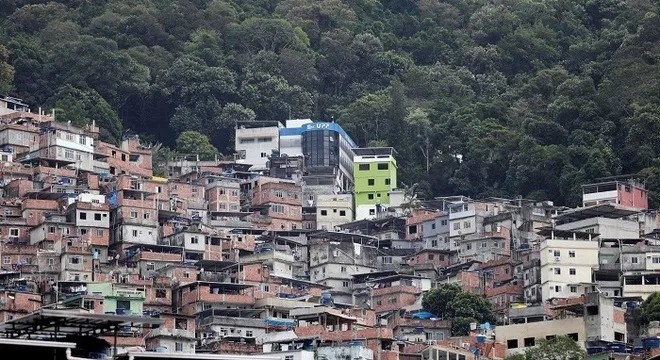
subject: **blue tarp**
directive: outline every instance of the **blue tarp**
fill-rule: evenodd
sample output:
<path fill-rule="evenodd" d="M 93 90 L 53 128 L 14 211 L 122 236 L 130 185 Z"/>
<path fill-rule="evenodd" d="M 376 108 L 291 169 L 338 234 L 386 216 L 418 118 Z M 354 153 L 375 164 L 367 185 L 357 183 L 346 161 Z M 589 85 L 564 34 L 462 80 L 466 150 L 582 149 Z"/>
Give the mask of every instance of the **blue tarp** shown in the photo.
<path fill-rule="evenodd" d="M 429 312 L 419 312 L 417 313 L 412 315 L 412 318 L 420 319 L 424 319 L 437 318 L 437 316 Z"/>

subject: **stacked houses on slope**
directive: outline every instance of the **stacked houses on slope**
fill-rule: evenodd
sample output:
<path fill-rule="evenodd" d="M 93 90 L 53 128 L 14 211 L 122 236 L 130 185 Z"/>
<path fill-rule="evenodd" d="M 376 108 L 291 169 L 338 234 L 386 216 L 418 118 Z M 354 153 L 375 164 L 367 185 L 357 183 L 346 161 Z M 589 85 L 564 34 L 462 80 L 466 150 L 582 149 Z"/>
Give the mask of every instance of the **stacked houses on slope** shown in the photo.
<path fill-rule="evenodd" d="M 660 248 L 656 212 L 648 209 L 647 190 L 631 179 L 614 179 L 584 186 L 583 205 L 575 210 L 556 206 L 550 201 L 492 198 L 475 200 L 462 196 L 448 196 L 422 202 L 418 208 L 404 210 L 404 192 L 397 188 L 395 151 L 390 148 L 359 148 L 338 124 L 302 120 L 238 123 L 236 127 L 236 160 L 199 160 L 195 154 L 179 154 L 168 163 L 166 178 L 153 175 L 151 148 L 137 137 L 125 138 L 119 145 L 103 142 L 94 123 L 79 128 L 30 111 L 19 100 L 4 98 L 0 120 L 0 320 L 7 328 L 39 309 L 61 309 L 92 314 L 158 319 L 158 324 L 147 328 L 124 325 L 112 337 L 100 336 L 114 345 L 106 350 L 106 356 L 140 351 L 175 354 L 252 354 L 284 360 L 321 358 L 332 359 L 500 359 L 535 345 L 536 339 L 567 334 L 592 352 L 613 350 L 632 353 L 645 331 L 635 324 L 639 303 L 660 288 Z M 424 293 L 443 283 L 457 283 L 463 290 L 488 297 L 497 316 L 497 324 L 474 324 L 470 337 L 451 337 L 451 320 L 424 315 L 421 303 Z"/>

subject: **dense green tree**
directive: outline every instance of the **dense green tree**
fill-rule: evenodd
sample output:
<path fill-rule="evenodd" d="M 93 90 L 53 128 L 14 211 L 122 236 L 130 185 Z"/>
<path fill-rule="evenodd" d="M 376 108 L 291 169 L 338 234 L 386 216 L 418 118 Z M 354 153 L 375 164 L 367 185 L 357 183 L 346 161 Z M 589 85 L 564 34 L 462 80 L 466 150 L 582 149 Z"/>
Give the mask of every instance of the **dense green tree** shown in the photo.
<path fill-rule="evenodd" d="M 496 2 L 481 0 L 256 0 L 90 1 L 68 0 L 5 0 L 0 8 L 0 94 L 20 97 L 34 108 L 55 106 L 75 124 L 95 119 L 105 139 L 118 141 L 124 128 L 174 149 L 178 135 L 186 131 L 202 131 L 216 148 L 231 151 L 235 120 L 306 118 L 339 122 L 360 145 L 391 145 L 398 151 L 399 177 L 405 184 L 429 184 L 426 197 L 460 193 L 471 196 L 517 196 L 549 198 L 562 205 L 580 205 L 580 184 L 605 176 L 634 173 L 647 182 L 653 206 L 660 204 L 660 153 L 658 116 L 660 107 L 660 8 L 654 1 L 578 0 L 507 0 Z"/>
<path fill-rule="evenodd" d="M 496 320 L 493 312 L 491 303 L 484 297 L 476 294 L 463 292 L 459 285 L 452 284 L 442 284 L 441 286 L 430 290 L 425 294 L 422 301 L 422 305 L 424 309 L 444 319 L 448 319 L 452 321 L 452 336 L 458 336 L 467 335 L 470 330 L 470 323 L 476 323 L 481 324 L 487 322 L 494 323 Z"/>
<path fill-rule="evenodd" d="M 209 142 L 208 136 L 196 131 L 184 131 L 176 138 L 176 152 L 183 154 L 191 154 L 199 156 L 200 160 L 211 160 L 216 156 L 220 155 L 219 151 Z"/>
<path fill-rule="evenodd" d="M 425 310 L 430 312 L 443 319 L 448 319 L 452 317 L 453 313 L 453 309 L 448 306 L 458 294 L 462 292 L 461 287 L 455 284 L 443 284 L 438 287 L 432 289 L 425 293 L 422 302 L 422 306 Z"/>
<path fill-rule="evenodd" d="M 9 53 L 6 47 L 5 47 L 0 44 L 0 94 L 5 93 L 9 93 L 13 85 L 14 75 L 14 68 L 8 63 L 9 57 Z"/>
<path fill-rule="evenodd" d="M 577 342 L 570 338 L 565 336 L 561 336 L 550 340 L 542 339 L 536 339 L 536 347 L 529 348 L 523 353 L 508 357 L 507 360 L 580 360 L 585 358 L 586 353 Z"/>
<path fill-rule="evenodd" d="M 99 93 L 91 89 L 78 89 L 68 85 L 58 90 L 56 94 L 48 101 L 52 108 L 58 109 L 56 112 L 56 121 L 69 122 L 74 126 L 83 127 L 94 124 L 100 128 L 100 139 L 117 145 L 121 142 L 123 133 L 123 126 L 120 119 L 112 108 Z"/>
<path fill-rule="evenodd" d="M 655 292 L 648 297 L 642 304 L 641 309 L 642 307 L 642 317 L 645 324 L 647 324 L 651 321 L 660 321 L 660 292 Z"/>

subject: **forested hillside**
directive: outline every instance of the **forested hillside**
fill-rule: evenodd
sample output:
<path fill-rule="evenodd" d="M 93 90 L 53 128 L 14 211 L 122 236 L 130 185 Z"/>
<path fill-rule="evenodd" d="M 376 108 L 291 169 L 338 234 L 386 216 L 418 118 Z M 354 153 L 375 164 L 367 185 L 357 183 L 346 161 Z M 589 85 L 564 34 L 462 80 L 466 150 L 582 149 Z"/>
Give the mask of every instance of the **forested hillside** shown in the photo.
<path fill-rule="evenodd" d="M 231 154 L 234 120 L 308 118 L 340 122 L 360 145 L 387 144 L 398 149 L 402 183 L 418 183 L 421 195 L 524 196 L 569 205 L 579 204 L 580 184 L 601 177 L 637 172 L 653 191 L 652 204 L 660 207 L 660 9 L 654 0 L 168 0 L 3 0 L 0 12 L 3 20 L 0 36 L 0 93 L 21 97 L 34 107 L 55 108 L 57 118 L 79 124 L 95 119 L 103 129 L 102 138 L 117 142 L 127 131 L 174 148 L 177 135 L 186 130 L 203 131 L 223 154 Z"/>

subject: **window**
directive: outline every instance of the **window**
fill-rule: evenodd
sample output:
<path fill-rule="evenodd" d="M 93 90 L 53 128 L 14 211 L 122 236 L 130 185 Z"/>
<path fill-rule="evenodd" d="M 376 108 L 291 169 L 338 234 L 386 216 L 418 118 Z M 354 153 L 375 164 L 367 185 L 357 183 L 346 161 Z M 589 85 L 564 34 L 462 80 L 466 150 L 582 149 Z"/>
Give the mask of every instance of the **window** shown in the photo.
<path fill-rule="evenodd" d="M 54 226 L 50 226 L 48 229 L 48 232 L 51 234 L 55 233 L 55 228 Z"/>
<path fill-rule="evenodd" d="M 482 242 L 481 246 L 482 248 L 486 248 L 487 246 L 487 242 L 483 241 L 485 242 Z"/>
<path fill-rule="evenodd" d="M 166 298 L 167 296 L 166 290 L 164 289 L 156 289 L 156 298 Z"/>
<path fill-rule="evenodd" d="M 453 229 L 456 230 L 460 230 L 460 222 L 455 222 L 453 225 Z"/>
<path fill-rule="evenodd" d="M 428 260 L 434 260 L 434 254 L 428 254 Z"/>
<path fill-rule="evenodd" d="M 558 250 L 554 250 L 553 254 L 554 254 L 555 257 L 560 257 L 561 255 L 560 251 Z"/>
<path fill-rule="evenodd" d="M 246 330 L 245 335 L 247 337 L 253 337 L 253 331 L 250 330 Z"/>
<path fill-rule="evenodd" d="M 374 186 L 375 184 L 375 179 L 368 179 L 368 186 Z"/>
<path fill-rule="evenodd" d="M 373 200 L 374 198 L 374 194 L 372 193 L 370 194 L 368 194 L 368 198 L 369 200 Z"/>
<path fill-rule="evenodd" d="M 447 220 L 441 220 L 441 226 L 446 226 L 448 222 Z"/>
<path fill-rule="evenodd" d="M 322 216 L 327 216 L 327 210 L 321 210 L 321 212 L 320 212 Z"/>
<path fill-rule="evenodd" d="M 391 180 L 390 178 L 386 178 L 385 181 L 385 185 L 389 185 L 391 184 Z"/>
<path fill-rule="evenodd" d="M 599 315 L 599 309 L 598 305 L 590 305 L 586 307 L 586 314 L 592 316 Z"/>
<path fill-rule="evenodd" d="M 409 234 L 416 234 L 417 232 L 417 225 L 413 225 L 409 226 Z"/>
<path fill-rule="evenodd" d="M 569 271 L 569 275 L 576 275 L 576 269 L 574 268 L 570 268 Z"/>
<path fill-rule="evenodd" d="M 94 310 L 95 305 L 95 301 L 93 300 L 84 300 L 83 303 L 83 308 L 86 309 L 90 310 Z"/>
<path fill-rule="evenodd" d="M 47 260 L 47 264 L 50 265 L 54 265 L 54 258 L 48 258 Z"/>
<path fill-rule="evenodd" d="M 638 258 L 636 257 L 631 257 L 631 263 L 636 264 L 638 263 Z"/>
<path fill-rule="evenodd" d="M 284 206 L 279 204 L 272 204 L 271 207 L 272 211 L 276 213 L 282 213 L 282 215 L 285 211 Z"/>
<path fill-rule="evenodd" d="M 377 165 L 377 169 L 380 170 L 388 170 L 389 168 L 389 164 L 387 163 L 380 163 Z"/>
<path fill-rule="evenodd" d="M 191 244 L 198 244 L 199 242 L 198 237 L 194 236 L 195 237 L 191 237 Z"/>
<path fill-rule="evenodd" d="M 137 211 L 131 211 L 130 213 L 130 217 L 133 218 L 137 218 Z"/>
<path fill-rule="evenodd" d="M 3 264 L 11 264 L 11 257 L 9 256 L 4 256 L 3 260 Z"/>
<path fill-rule="evenodd" d="M 81 228 L 80 230 L 79 228 L 80 235 L 87 235 L 88 231 L 88 229 Z"/>
<path fill-rule="evenodd" d="M 132 237 L 137 237 L 138 235 L 138 231 L 136 230 L 132 230 Z"/>
<path fill-rule="evenodd" d="M 346 266 L 341 266 L 340 270 L 342 274 L 343 273 L 346 273 L 347 271 L 347 270 Z"/>
<path fill-rule="evenodd" d="M 294 356 L 292 355 L 286 355 L 284 359 L 285 360 L 294 360 Z"/>
<path fill-rule="evenodd" d="M 67 159 L 74 159 L 74 152 L 71 150 L 65 150 L 64 153 L 64 157 Z"/>
<path fill-rule="evenodd" d="M 577 287 L 575 286 L 570 286 L 570 292 L 573 293 L 577 293 Z"/>
<path fill-rule="evenodd" d="M 360 164 L 359 166 L 359 170 L 362 171 L 366 171 L 370 170 L 370 165 L 368 164 Z"/>
<path fill-rule="evenodd" d="M 266 158 L 267 157 L 267 153 L 263 152 L 262 151 L 260 155 L 262 159 L 263 158 Z"/>
<path fill-rule="evenodd" d="M 104 235 L 104 231 L 101 229 L 97 229 L 96 234 L 97 232 L 97 237 L 103 237 Z"/>
<path fill-rule="evenodd" d="M 344 210 L 340 210 L 339 213 L 339 215 L 343 217 L 346 216 L 346 211 Z"/>
<path fill-rule="evenodd" d="M 559 268 L 554 268 L 554 274 L 557 275 L 561 275 L 561 269 Z"/>
<path fill-rule="evenodd" d="M 625 342 L 625 335 L 624 333 L 616 332 L 614 334 L 615 341 L 621 342 Z M 575 334 L 576 336 L 575 341 L 579 341 L 577 339 L 577 334 Z"/>
<path fill-rule="evenodd" d="M 183 350 L 183 343 L 179 342 L 175 342 L 175 352 L 182 352 Z"/>
<path fill-rule="evenodd" d="M 184 272 L 183 274 L 184 278 L 189 278 L 190 276 L 189 272 Z"/>
<path fill-rule="evenodd" d="M 146 270 L 149 271 L 154 271 L 155 269 L 155 264 L 153 263 L 147 263 L 146 266 Z"/>
<path fill-rule="evenodd" d="M 101 221 L 102 219 L 102 217 L 100 213 L 96 213 L 95 215 L 94 213 L 94 220 L 97 221 Z"/>
<path fill-rule="evenodd" d="M 69 257 L 69 263 L 74 265 L 82 263 L 81 262 L 81 258 L 77 256 L 71 256 L 73 257 Z"/>
<path fill-rule="evenodd" d="M 575 252 L 576 251 L 569 251 L 569 256 L 570 258 L 574 258 L 576 257 Z M 560 255 L 556 255 L 554 256 L 558 256 Z"/>
<path fill-rule="evenodd" d="M 143 218 L 146 220 L 150 219 L 150 213 L 146 211 L 143 214 Z"/>
<path fill-rule="evenodd" d="M 562 287 L 560 285 L 556 285 L 554 288 L 555 292 L 560 292 L 562 291 Z"/>
<path fill-rule="evenodd" d="M 464 224 L 464 228 L 467 229 L 471 228 L 471 222 L 467 221 L 465 221 Z"/>
<path fill-rule="evenodd" d="M 9 235 L 12 237 L 19 237 L 20 235 L 20 229 L 16 228 L 10 228 L 9 231 Z"/>
<path fill-rule="evenodd" d="M 508 339 L 507 342 L 507 348 L 510 349 L 514 349 L 518 348 L 518 340 L 516 339 Z"/>
<path fill-rule="evenodd" d="M 343 281 L 342 284 L 343 287 L 349 287 L 349 282 L 347 281 Z"/>
<path fill-rule="evenodd" d="M 524 347 L 531 347 L 535 346 L 535 338 L 533 337 L 527 337 L 529 338 L 524 338 Z"/>
<path fill-rule="evenodd" d="M 431 240 L 431 247 L 436 248 L 434 247 L 438 247 L 438 240 Z"/>

